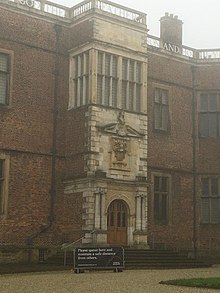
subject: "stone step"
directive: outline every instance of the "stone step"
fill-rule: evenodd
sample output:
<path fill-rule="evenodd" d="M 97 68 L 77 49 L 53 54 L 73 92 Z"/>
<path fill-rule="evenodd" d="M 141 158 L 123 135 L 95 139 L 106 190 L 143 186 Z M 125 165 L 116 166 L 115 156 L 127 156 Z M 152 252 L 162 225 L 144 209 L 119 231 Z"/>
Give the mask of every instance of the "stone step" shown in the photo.
<path fill-rule="evenodd" d="M 201 267 L 208 266 L 208 265 L 194 259 L 188 258 L 186 253 L 182 253 L 174 252 L 170 250 L 148 250 L 132 249 L 126 248 L 125 251 L 125 267 L 130 269 L 131 268 L 172 268 L 177 267 L 175 268 L 194 267 Z"/>

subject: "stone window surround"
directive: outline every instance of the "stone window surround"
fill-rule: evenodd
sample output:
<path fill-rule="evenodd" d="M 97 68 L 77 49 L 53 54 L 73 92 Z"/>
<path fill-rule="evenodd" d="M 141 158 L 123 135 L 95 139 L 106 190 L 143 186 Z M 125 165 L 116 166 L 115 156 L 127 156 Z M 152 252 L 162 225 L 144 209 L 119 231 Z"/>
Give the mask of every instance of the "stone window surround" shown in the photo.
<path fill-rule="evenodd" d="M 220 210 L 220 177 L 218 176 L 212 176 L 208 175 L 206 176 L 204 175 L 200 177 L 201 189 L 201 207 L 200 211 L 201 211 L 200 223 L 202 224 L 206 224 L 213 225 L 220 224 L 220 218 L 218 222 L 212 222 L 211 219 L 212 212 L 211 209 L 211 199 L 218 199 L 219 208 Z M 208 199 L 209 203 L 208 202 L 209 210 L 209 221 L 207 222 L 203 221 L 202 214 L 202 199 Z M 210 190 L 211 186 L 210 183 L 211 179 L 217 179 L 218 181 L 218 192 L 219 194 L 215 196 L 212 195 Z M 203 196 L 202 191 L 202 179 L 208 179 L 209 181 L 209 195 L 207 196 Z"/>
<path fill-rule="evenodd" d="M 200 138 L 205 138 L 209 137 L 214 138 L 219 138 L 220 136 L 220 92 L 218 91 L 203 91 L 198 93 L 198 101 L 197 105 L 198 117 L 198 134 Z M 207 116 L 210 120 L 211 115 L 214 115 L 212 114 L 216 115 L 216 135 L 212 135 L 211 132 L 212 130 L 213 132 L 213 126 L 212 128 L 209 120 L 208 123 L 208 127 L 209 125 L 208 133 L 207 135 L 203 135 L 201 129 L 201 121 L 200 116 L 203 115 L 207 115 Z M 210 107 L 210 103 L 208 99 L 207 101 L 207 106 L 208 108 L 206 110 L 202 109 L 201 110 L 202 106 L 201 100 L 202 96 L 206 96 L 209 100 L 210 98 L 211 94 L 216 95 L 216 104 L 217 108 L 215 110 L 211 110 Z"/>
<path fill-rule="evenodd" d="M 154 82 L 152 85 L 153 89 L 152 90 L 152 98 L 153 114 L 152 112 L 153 121 L 152 119 L 153 126 L 152 128 L 154 132 L 169 133 L 171 129 L 171 120 L 172 112 L 171 95 L 171 86 L 170 86 L 163 84 Z M 155 90 L 158 89 L 159 89 L 167 91 L 168 101 L 168 115 L 167 130 L 159 129 L 155 127 Z"/>
<path fill-rule="evenodd" d="M 151 173 L 151 202 L 152 216 L 152 220 L 155 225 L 168 225 L 171 223 L 172 215 L 172 175 L 168 173 L 158 172 L 154 172 L 156 171 L 152 172 Z M 164 177 L 168 178 L 168 198 L 167 215 L 167 222 L 165 223 L 155 221 L 154 214 L 154 177 Z"/>
<path fill-rule="evenodd" d="M 1 48 L 0 49 L 0 54 L 3 54 L 8 55 L 9 59 L 9 65 L 8 74 L 9 74 L 7 90 L 6 103 L 4 104 L 0 104 L 0 110 L 1 108 L 10 107 L 11 105 L 11 101 L 12 89 L 13 83 L 12 85 L 13 77 L 13 71 L 14 57 L 14 53 L 13 51 Z"/>
<path fill-rule="evenodd" d="M 127 53 L 123 52 L 123 54 L 117 50 L 110 48 L 107 51 L 100 46 L 93 45 L 95 46 L 86 46 L 80 50 L 73 51 L 75 50 L 70 51 L 70 74 L 69 97 L 69 103 L 68 108 L 69 110 L 73 108 L 82 106 L 84 105 L 78 105 L 74 98 L 75 96 L 73 83 L 74 77 L 74 58 L 82 54 L 89 52 L 89 62 L 90 66 L 89 73 L 89 96 L 87 99 L 86 103 L 93 104 L 97 104 L 97 72 L 98 52 L 102 52 L 108 54 L 116 56 L 118 58 L 118 64 L 119 62 L 118 69 L 119 76 L 118 89 L 122 81 L 122 69 L 120 63 L 122 66 L 122 59 L 129 59 L 135 62 L 141 63 L 141 89 L 140 108 L 140 112 L 146 112 L 147 106 L 144 97 L 146 95 L 147 77 L 145 81 L 145 76 L 147 76 L 146 65 L 146 61 L 145 57 L 141 56 L 142 57 L 136 55 L 132 53 Z M 116 108 L 122 109 L 122 104 L 120 90 L 118 93 L 117 104 Z M 130 109 L 124 109 L 126 111 Z"/>

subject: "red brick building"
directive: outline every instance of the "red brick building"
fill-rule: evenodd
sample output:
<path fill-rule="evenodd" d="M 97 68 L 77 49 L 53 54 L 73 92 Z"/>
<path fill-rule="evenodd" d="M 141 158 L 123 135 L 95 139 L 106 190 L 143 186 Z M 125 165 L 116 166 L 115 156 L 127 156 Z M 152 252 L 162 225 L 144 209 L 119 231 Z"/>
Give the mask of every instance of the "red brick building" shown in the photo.
<path fill-rule="evenodd" d="M 45 1 L 20 0 L 14 1 L 5 0 L 0 2 L 0 205 L 0 262 L 8 261 L 6 251 L 14 251 L 13 261 L 37 259 L 39 251 L 56 249 L 64 243 L 71 243 L 83 237 L 80 243 L 92 245 L 115 244 L 156 248 L 160 247 L 210 253 L 219 251 L 220 243 L 220 71 L 220 50 L 196 50 L 182 45 L 182 22 L 175 16 L 166 14 L 161 20 L 161 38 L 147 35 L 146 14 L 106 1 L 90 1 L 68 8 Z"/>

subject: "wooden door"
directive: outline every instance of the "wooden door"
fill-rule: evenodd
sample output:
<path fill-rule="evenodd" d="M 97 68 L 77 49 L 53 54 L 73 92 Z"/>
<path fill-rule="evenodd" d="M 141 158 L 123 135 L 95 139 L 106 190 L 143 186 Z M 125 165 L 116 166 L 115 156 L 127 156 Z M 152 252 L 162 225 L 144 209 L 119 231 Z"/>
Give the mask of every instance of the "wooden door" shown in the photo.
<path fill-rule="evenodd" d="M 120 200 L 114 200 L 110 205 L 108 209 L 107 224 L 107 240 L 108 244 L 119 245 L 127 245 L 127 222 L 128 214 L 127 207 L 124 201 Z"/>

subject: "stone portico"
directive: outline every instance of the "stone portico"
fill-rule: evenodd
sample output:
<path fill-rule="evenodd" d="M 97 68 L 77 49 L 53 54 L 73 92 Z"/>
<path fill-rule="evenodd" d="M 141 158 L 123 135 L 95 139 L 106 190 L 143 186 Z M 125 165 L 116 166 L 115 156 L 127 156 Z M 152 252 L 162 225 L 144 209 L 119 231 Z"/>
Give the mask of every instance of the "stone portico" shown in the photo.
<path fill-rule="evenodd" d="M 83 193 L 83 215 L 84 225 L 82 228 L 85 233 L 84 244 L 109 244 L 142 245 L 147 246 L 147 184 L 146 180 L 147 174 L 147 159 L 146 126 L 147 122 L 146 115 L 127 113 L 105 109 L 95 106 L 89 107 L 88 123 L 90 126 L 90 133 L 89 137 L 90 147 L 90 153 L 85 155 L 87 178 L 74 180 L 66 182 L 65 193 L 74 196 L 74 193 Z M 112 203 L 119 204 L 124 211 L 120 210 L 114 210 L 111 212 Z M 117 229 L 122 231 L 117 233 Z"/>

